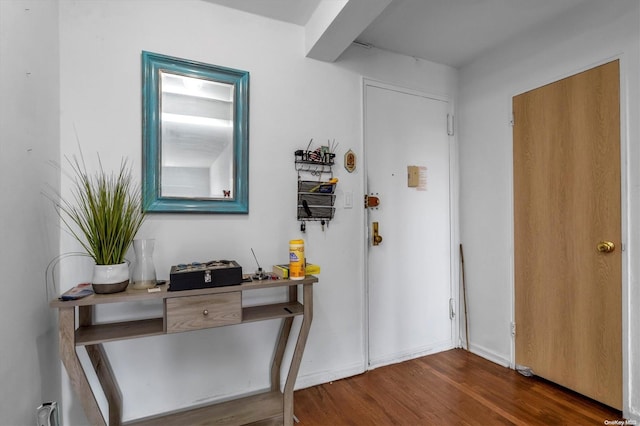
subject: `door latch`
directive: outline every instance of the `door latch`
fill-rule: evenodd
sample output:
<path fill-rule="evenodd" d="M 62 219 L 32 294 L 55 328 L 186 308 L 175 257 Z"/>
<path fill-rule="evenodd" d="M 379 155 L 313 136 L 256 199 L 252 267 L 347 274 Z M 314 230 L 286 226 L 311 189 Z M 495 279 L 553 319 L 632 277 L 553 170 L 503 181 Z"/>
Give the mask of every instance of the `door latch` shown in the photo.
<path fill-rule="evenodd" d="M 373 233 L 372 244 L 375 246 L 379 245 L 382 241 L 383 239 L 381 235 L 379 235 L 379 224 L 378 222 L 374 222 L 372 223 L 373 229 Z"/>

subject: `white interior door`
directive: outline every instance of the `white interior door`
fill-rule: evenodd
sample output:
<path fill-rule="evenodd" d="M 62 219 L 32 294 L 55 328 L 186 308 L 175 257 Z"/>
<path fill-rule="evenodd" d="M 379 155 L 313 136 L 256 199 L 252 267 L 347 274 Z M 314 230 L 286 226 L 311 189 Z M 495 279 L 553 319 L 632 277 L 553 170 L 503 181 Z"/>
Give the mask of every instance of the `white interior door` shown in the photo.
<path fill-rule="evenodd" d="M 367 214 L 369 233 L 367 275 L 368 283 L 369 367 L 376 367 L 444 350 L 453 347 L 452 324 L 450 317 L 451 279 L 450 170 L 449 138 L 447 128 L 448 102 L 380 83 L 364 81 L 364 136 L 368 194 L 380 197 L 379 208 L 369 208 Z M 419 173 L 419 187 L 408 187 L 408 166 L 417 166 Z M 378 222 L 382 242 L 378 245 L 372 245 L 372 222 Z"/>

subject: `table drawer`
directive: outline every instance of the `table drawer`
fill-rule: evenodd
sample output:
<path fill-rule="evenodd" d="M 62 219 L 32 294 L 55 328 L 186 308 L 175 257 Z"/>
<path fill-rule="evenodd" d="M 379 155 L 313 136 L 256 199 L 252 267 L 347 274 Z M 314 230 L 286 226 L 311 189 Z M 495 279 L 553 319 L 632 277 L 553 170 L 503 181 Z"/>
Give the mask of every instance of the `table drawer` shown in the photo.
<path fill-rule="evenodd" d="M 242 314 L 241 291 L 209 295 L 177 297 L 165 299 L 166 333 L 172 333 L 181 332 L 228 325 L 240 323 L 242 320 Z"/>

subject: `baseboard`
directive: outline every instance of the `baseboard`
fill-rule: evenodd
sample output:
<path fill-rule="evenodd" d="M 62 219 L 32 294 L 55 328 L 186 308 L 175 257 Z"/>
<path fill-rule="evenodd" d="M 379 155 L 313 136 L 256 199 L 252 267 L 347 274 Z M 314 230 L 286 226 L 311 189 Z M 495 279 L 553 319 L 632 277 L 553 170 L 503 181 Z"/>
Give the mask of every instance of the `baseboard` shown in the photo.
<path fill-rule="evenodd" d="M 501 355 L 494 352 L 479 345 L 471 344 L 469 350 L 472 353 L 488 360 L 495 363 L 508 368 L 514 368 L 511 364 L 510 360 Z"/>
<path fill-rule="evenodd" d="M 632 408 L 630 408 L 628 413 L 622 413 L 629 422 L 627 424 L 631 425 L 632 424 L 640 424 L 640 412 L 637 411 Z M 635 422 L 636 423 L 631 423 L 631 422 Z"/>
<path fill-rule="evenodd" d="M 377 360 L 370 360 L 369 370 L 370 370 L 388 365 L 394 364 L 444 351 L 455 348 L 451 340 L 436 343 L 436 344 L 410 351 L 405 353 L 397 354 L 387 357 L 381 358 Z"/>
<path fill-rule="evenodd" d="M 336 370 L 318 372 L 305 375 L 299 375 L 296 381 L 295 389 L 298 390 L 350 377 L 364 373 L 366 370 L 363 363 L 355 363 Z M 403 354 L 395 355 L 393 357 L 383 358 L 371 363 L 369 367 L 370 370 L 393 364 L 452 349 L 454 348 L 453 342 L 448 340 L 443 342 Z M 490 361 L 508 368 L 513 368 L 510 364 L 509 360 L 498 354 L 481 346 L 472 344 L 469 351 L 475 354 Z"/>
<path fill-rule="evenodd" d="M 325 371 L 304 375 L 299 375 L 296 381 L 295 389 L 298 390 L 350 377 L 361 374 L 367 370 L 363 359 L 362 363 L 354 363 L 338 370 Z M 369 366 L 369 370 L 405 361 L 448 350 L 454 348 L 453 342 L 449 340 L 433 345 L 403 354 L 393 356 L 387 359 L 382 359 L 375 363 Z"/>
<path fill-rule="evenodd" d="M 350 377 L 364 373 L 366 371 L 364 367 L 364 361 L 344 367 L 338 370 L 335 370 L 319 372 L 307 375 L 299 375 L 296 381 L 295 388 L 297 390 L 306 388 Z"/>

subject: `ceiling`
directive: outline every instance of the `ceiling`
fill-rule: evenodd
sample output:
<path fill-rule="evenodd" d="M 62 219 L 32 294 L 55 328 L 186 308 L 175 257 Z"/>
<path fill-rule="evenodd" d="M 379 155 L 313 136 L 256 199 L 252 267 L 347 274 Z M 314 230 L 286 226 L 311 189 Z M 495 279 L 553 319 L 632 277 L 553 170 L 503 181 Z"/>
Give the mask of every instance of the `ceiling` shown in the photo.
<path fill-rule="evenodd" d="M 303 26 L 306 24 L 318 5 L 323 0 L 204 0 L 209 2 L 263 16 L 282 21 L 292 23 Z"/>
<path fill-rule="evenodd" d="M 363 26 L 358 23 L 364 29 L 351 39 L 383 49 L 459 68 L 471 62 L 480 55 L 519 34 L 555 18 L 588 0 L 386 0 L 387 6 Z M 255 14 L 303 26 L 307 24 L 315 11 L 323 2 L 360 3 L 360 8 L 368 7 L 367 0 L 205 0 L 210 2 Z"/>

